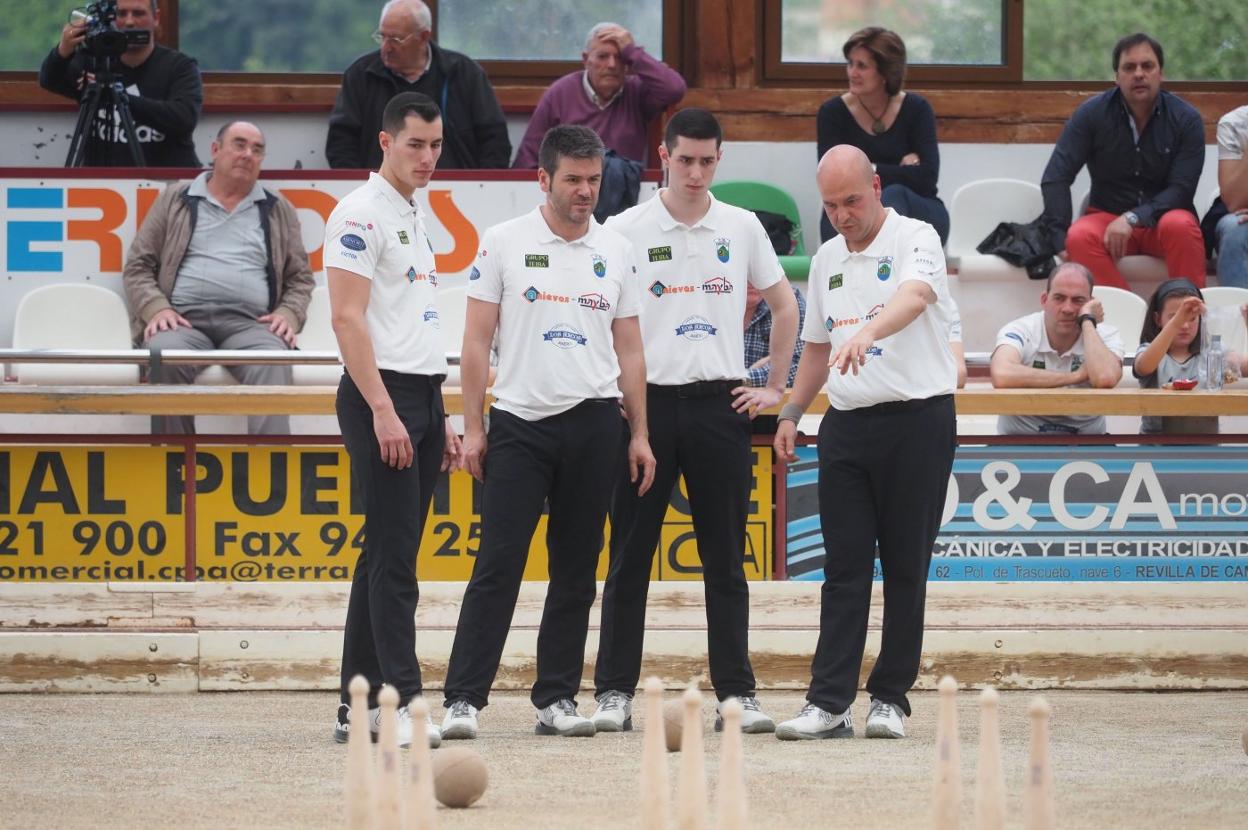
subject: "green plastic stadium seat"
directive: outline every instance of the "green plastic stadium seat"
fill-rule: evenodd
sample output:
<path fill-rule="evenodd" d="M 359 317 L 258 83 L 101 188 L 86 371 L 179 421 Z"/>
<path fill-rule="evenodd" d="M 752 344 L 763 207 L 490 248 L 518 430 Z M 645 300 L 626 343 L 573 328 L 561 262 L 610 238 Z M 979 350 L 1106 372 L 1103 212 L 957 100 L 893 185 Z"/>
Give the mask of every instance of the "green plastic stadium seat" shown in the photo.
<path fill-rule="evenodd" d="M 778 257 L 789 281 L 804 281 L 808 278 L 811 257 L 806 254 L 797 204 L 791 195 L 781 188 L 765 182 L 742 180 L 717 183 L 710 188 L 717 200 L 750 210 L 761 210 L 783 215 L 793 223 L 796 246 L 792 254 Z"/>

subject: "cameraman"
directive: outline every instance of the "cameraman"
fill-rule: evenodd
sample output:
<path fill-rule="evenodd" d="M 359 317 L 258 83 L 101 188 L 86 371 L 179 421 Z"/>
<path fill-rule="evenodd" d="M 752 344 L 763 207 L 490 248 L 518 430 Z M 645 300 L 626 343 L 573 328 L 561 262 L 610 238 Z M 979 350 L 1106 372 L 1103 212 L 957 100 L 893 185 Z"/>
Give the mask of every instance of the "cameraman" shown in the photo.
<path fill-rule="evenodd" d="M 204 91 L 196 62 L 180 52 L 155 44 L 155 31 L 160 23 L 156 0 L 103 0 L 90 6 L 93 12 L 112 6 L 116 8 L 115 26 L 123 32 L 147 31 L 147 43 L 130 43 L 120 57 L 112 62 L 114 79 L 123 85 L 147 167 L 201 167 L 193 142 L 193 133 L 200 115 Z M 58 44 L 43 62 L 39 77 L 40 87 L 78 101 L 107 59 L 93 56 L 85 44 L 88 27 L 83 20 L 65 24 Z M 93 166 L 132 166 L 131 156 L 118 113 L 100 113 L 87 127 L 91 132 L 87 164 Z M 114 139 L 104 118 L 119 125 Z"/>

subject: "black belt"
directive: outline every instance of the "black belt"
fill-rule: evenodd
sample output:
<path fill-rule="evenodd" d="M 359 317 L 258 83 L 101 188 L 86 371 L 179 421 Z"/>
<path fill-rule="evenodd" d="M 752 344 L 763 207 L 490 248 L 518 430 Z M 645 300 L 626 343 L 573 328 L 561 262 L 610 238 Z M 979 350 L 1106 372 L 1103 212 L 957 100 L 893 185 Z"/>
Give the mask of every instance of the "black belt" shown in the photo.
<path fill-rule="evenodd" d="M 684 398 L 699 398 L 727 394 L 744 383 L 738 379 L 728 380 L 699 381 L 681 385 L 663 385 L 647 384 L 647 394 L 658 396 Z"/>
<path fill-rule="evenodd" d="M 932 405 L 952 400 L 954 395 L 946 394 L 927 398 L 884 402 L 869 406 L 843 411 L 847 414 L 885 414 L 920 410 Z"/>

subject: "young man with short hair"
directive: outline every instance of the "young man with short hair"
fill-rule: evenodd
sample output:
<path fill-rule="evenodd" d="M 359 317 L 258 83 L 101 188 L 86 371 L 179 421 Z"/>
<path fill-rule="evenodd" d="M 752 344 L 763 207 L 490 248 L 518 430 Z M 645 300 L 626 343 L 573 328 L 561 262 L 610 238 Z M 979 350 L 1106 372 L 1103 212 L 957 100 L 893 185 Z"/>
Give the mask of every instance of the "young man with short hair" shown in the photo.
<path fill-rule="evenodd" d="M 537 643 L 536 680 L 530 697 L 537 711 L 537 734 L 592 737 L 595 725 L 577 713 L 575 697 L 580 685 L 590 611 L 596 592 L 595 572 L 624 429 L 619 409 L 620 395 L 632 430 L 627 455 L 630 483 L 642 494 L 650 487 L 655 463 L 648 444 L 645 402 L 645 366 L 637 317 L 639 297 L 632 246 L 620 235 L 597 224 L 592 215 L 602 175 L 603 142 L 587 127 L 567 125 L 550 129 L 541 144 L 539 182 L 546 201 L 532 212 L 486 230 L 471 278 L 461 362 L 465 423 L 464 457 L 467 468 L 483 484 L 481 542 L 463 600 L 445 685 L 444 738 L 472 739 L 477 736 L 477 714 L 487 703 L 511 622 L 532 537 L 547 504 L 548 590 Z M 497 332 L 498 365 L 487 439 L 483 412 L 490 348 Z"/>
<path fill-rule="evenodd" d="M 339 710 L 334 739 L 345 742 L 349 727 L 349 682 L 358 673 L 369 681 L 370 730 L 379 728 L 378 692 L 384 683 L 400 692 L 399 743 L 410 746 L 413 731 L 407 704 L 422 693 L 421 672 L 415 649 L 414 614 L 417 606 L 416 557 L 438 472 L 452 469 L 457 459 L 459 441 L 446 415 L 440 386 L 448 370 L 435 296 L 437 269 L 421 211 L 413 201 L 413 193 L 429 183 L 442 147 L 442 122 L 437 104 L 420 93 L 400 93 L 387 104 L 378 138 L 383 154 L 381 166 L 366 183 L 342 199 L 326 223 L 325 259 L 334 327 L 345 369 L 338 391 L 336 409 L 352 473 L 365 509 L 364 543 L 355 567 L 345 625 Z M 440 744 L 439 729 L 429 720 L 424 726 L 431 747 Z"/>
<path fill-rule="evenodd" d="M 669 184 L 650 200 L 608 220 L 607 226 L 632 240 L 640 261 L 641 327 L 646 353 L 648 426 L 657 461 L 655 486 L 640 496 L 622 481 L 615 491 L 611 515 L 610 567 L 605 587 L 595 683 L 599 705 L 593 719 L 599 731 L 631 730 L 631 702 L 639 682 L 650 572 L 663 521 L 678 476 L 684 473 L 705 585 L 710 676 L 719 701 L 737 697 L 743 705 L 742 730 L 752 733 L 772 731 L 775 722 L 759 708 L 748 650 L 749 594 L 744 568 L 747 517 L 752 476 L 751 418 L 782 399 L 787 377 L 777 371 L 764 386 L 751 388 L 746 379 L 743 325 L 748 287 L 759 289 L 773 311 L 770 358 L 773 365 L 789 366 L 799 320 L 796 300 L 763 227 L 754 213 L 718 201 L 709 192 L 722 152 L 721 126 L 708 111 L 684 108 L 669 121 L 659 153 Z"/>

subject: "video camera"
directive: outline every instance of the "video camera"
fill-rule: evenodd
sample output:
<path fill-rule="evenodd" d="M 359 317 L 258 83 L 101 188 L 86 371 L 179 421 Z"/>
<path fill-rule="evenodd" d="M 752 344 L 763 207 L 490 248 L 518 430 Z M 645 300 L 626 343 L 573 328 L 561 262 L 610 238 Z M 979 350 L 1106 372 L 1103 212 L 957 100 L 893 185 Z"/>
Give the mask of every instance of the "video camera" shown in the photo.
<path fill-rule="evenodd" d="M 96 58 L 119 58 L 131 45 L 147 45 L 151 39 L 151 32 L 146 30 L 123 30 L 116 27 L 117 9 L 116 0 L 100 0 L 81 9 L 74 9 L 70 15 L 71 22 L 85 23 L 87 28 L 85 38 L 78 48 Z"/>

